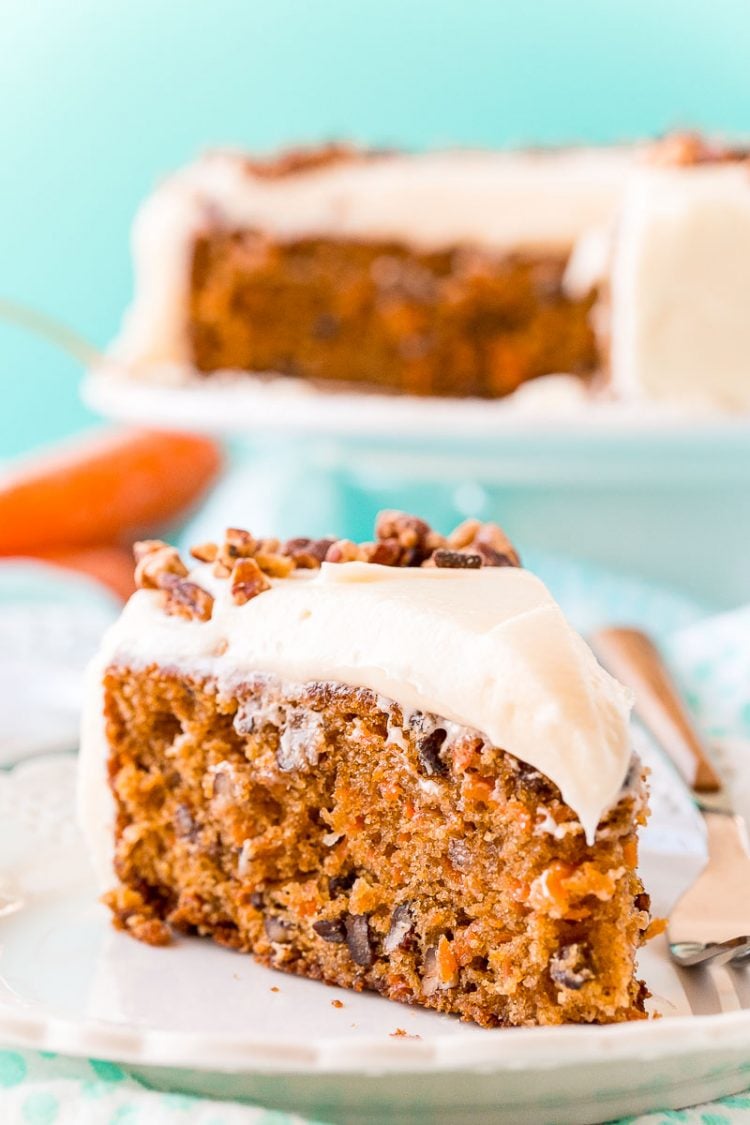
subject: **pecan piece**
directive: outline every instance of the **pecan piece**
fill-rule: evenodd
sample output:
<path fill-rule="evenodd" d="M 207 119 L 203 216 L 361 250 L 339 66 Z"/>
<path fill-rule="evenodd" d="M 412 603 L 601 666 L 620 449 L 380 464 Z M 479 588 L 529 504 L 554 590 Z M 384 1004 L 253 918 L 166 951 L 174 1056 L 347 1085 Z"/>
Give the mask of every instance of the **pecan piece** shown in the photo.
<path fill-rule="evenodd" d="M 450 549 L 457 550 L 470 546 L 474 541 L 477 533 L 482 525 L 480 520 L 471 518 L 464 521 L 453 530 L 447 537 L 447 544 Z"/>
<path fill-rule="evenodd" d="M 497 524 L 491 523 L 485 523 L 480 526 L 471 545 L 474 550 L 481 555 L 486 565 L 495 566 L 520 566 L 520 558 L 509 538 Z"/>
<path fill-rule="evenodd" d="M 433 531 L 425 521 L 407 513 L 396 511 L 383 511 L 377 516 L 375 529 L 378 542 L 396 543 L 401 550 L 397 565 L 404 566 L 420 566 L 435 550 L 445 545 L 445 539 Z"/>
<path fill-rule="evenodd" d="M 275 915 L 267 915 L 264 919 L 264 929 L 267 937 L 272 943 L 281 944 L 288 944 L 292 941 L 293 931 L 293 926 L 288 922 Z"/>
<path fill-rule="evenodd" d="M 137 588 L 142 589 L 154 589 L 160 586 L 159 578 L 167 574 L 182 578 L 188 575 L 187 568 L 181 559 L 177 549 L 159 540 L 149 540 L 139 542 L 134 545 L 134 555 L 137 563 L 134 577 Z"/>
<path fill-rule="evenodd" d="M 368 916 L 363 914 L 347 914 L 345 918 L 346 943 L 353 961 L 361 967 L 369 967 L 373 964 L 374 956 L 370 934 Z"/>
<path fill-rule="evenodd" d="M 437 950 L 434 946 L 426 950 L 423 963 L 422 986 L 424 995 L 428 997 L 433 995 L 440 987 L 437 960 Z"/>
<path fill-rule="evenodd" d="M 334 919 L 332 920 L 321 920 L 313 923 L 312 928 L 315 933 L 324 941 L 328 943 L 343 944 L 347 939 L 345 925 L 341 919 Z"/>
<path fill-rule="evenodd" d="M 427 538 L 431 533 L 430 527 L 420 518 L 398 510 L 384 510 L 379 513 L 376 519 L 375 529 L 376 539 L 381 540 L 395 539 L 404 548 L 415 548 L 426 543 Z"/>
<path fill-rule="evenodd" d="M 374 543 L 367 543 L 362 546 L 365 561 L 370 563 L 388 566 L 399 566 L 403 555 L 402 548 L 397 539 L 387 539 Z"/>
<path fill-rule="evenodd" d="M 441 757 L 439 751 L 446 738 L 446 731 L 441 728 L 436 728 L 428 734 L 418 739 L 416 746 L 420 766 L 423 772 L 429 776 L 445 776 L 448 772 L 448 767 Z"/>
<path fill-rule="evenodd" d="M 392 914 L 390 928 L 384 940 L 383 947 L 384 952 L 389 955 L 403 946 L 414 927 L 414 921 L 411 904 L 407 902 L 396 907 Z"/>
<path fill-rule="evenodd" d="M 476 547 L 482 561 L 483 565 L 490 567 L 514 567 L 519 564 L 513 561 L 513 557 L 506 553 L 497 551 L 495 548 L 484 544 L 477 544 Z"/>
<path fill-rule="evenodd" d="M 256 542 L 251 533 L 246 530 L 237 528 L 227 528 L 225 534 L 225 541 L 222 553 L 229 559 L 240 559 L 253 557 L 256 546 Z"/>
<path fill-rule="evenodd" d="M 334 545 L 335 539 L 325 539 L 315 540 L 305 537 L 298 537 L 287 541 L 282 548 L 282 553 L 293 559 L 295 566 L 300 569 L 317 569 L 325 558 L 330 547 Z"/>
<path fill-rule="evenodd" d="M 340 539 L 331 544 L 326 553 L 325 561 L 335 563 L 341 563 L 353 561 L 362 561 L 365 557 L 362 548 L 349 539 Z"/>
<path fill-rule="evenodd" d="M 276 553 L 271 553 L 263 551 L 259 551 L 254 555 L 254 560 L 263 572 L 271 577 L 282 578 L 288 577 L 290 573 L 294 570 L 294 561 L 287 556 Z"/>
<path fill-rule="evenodd" d="M 174 815 L 174 823 L 176 835 L 186 838 L 193 843 L 200 834 L 200 827 L 194 817 L 193 813 L 188 805 L 181 803 L 176 807 Z"/>
<path fill-rule="evenodd" d="M 164 573 L 159 576 L 158 581 L 159 588 L 165 591 L 166 596 L 164 606 L 165 611 L 168 615 L 177 616 L 190 620 L 209 621 L 212 615 L 214 602 L 213 596 L 197 584 L 183 579 L 174 574 Z"/>
<path fill-rule="evenodd" d="M 581 989 L 586 982 L 594 979 L 594 973 L 590 965 L 590 959 L 591 951 L 585 943 L 572 943 L 561 947 L 550 960 L 550 975 L 553 981 L 568 990 L 577 991 Z"/>
<path fill-rule="evenodd" d="M 427 949 L 424 958 L 422 983 L 424 995 L 429 997 L 439 990 L 445 990 L 457 986 L 459 977 L 458 966 L 451 943 L 443 933 L 438 940 L 437 946 Z"/>
<path fill-rule="evenodd" d="M 352 871 L 347 873 L 329 877 L 328 882 L 328 889 L 330 898 L 335 898 L 339 893 L 347 891 L 351 889 L 357 877 L 356 872 Z"/>
<path fill-rule="evenodd" d="M 231 574 L 231 591 L 234 602 L 239 605 L 245 604 L 262 592 L 270 588 L 270 583 L 254 559 L 250 558 L 244 558 L 237 561 Z"/>
<path fill-rule="evenodd" d="M 208 563 L 214 563 L 218 555 L 218 544 L 211 542 L 201 544 L 190 547 L 190 553 L 192 557 L 201 562 Z"/>
<path fill-rule="evenodd" d="M 133 545 L 133 555 L 136 563 L 141 562 L 144 558 L 166 548 L 173 550 L 165 541 L 154 539 L 136 541 Z"/>

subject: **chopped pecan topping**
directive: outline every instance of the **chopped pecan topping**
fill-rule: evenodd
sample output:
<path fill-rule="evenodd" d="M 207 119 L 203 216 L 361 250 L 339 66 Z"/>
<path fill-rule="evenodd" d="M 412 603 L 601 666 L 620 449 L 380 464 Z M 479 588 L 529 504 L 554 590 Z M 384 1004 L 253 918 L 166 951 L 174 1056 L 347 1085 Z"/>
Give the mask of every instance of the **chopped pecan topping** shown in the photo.
<path fill-rule="evenodd" d="M 315 540 L 303 537 L 299 537 L 287 541 L 282 548 L 282 553 L 292 558 L 296 567 L 302 569 L 317 569 L 326 558 L 328 551 L 336 541 L 330 538 Z"/>
<path fill-rule="evenodd" d="M 273 180 L 317 170 L 330 165 L 343 162 L 363 161 L 371 157 L 370 151 L 362 151 L 349 144 L 334 142 L 310 147 L 291 148 L 275 155 L 253 160 L 247 159 L 244 163 L 248 173 L 258 178 Z"/>
<path fill-rule="evenodd" d="M 281 544 L 276 538 L 256 539 L 247 529 L 227 528 L 223 543 L 206 542 L 193 547 L 190 554 L 199 561 L 211 564 L 216 578 L 230 579 L 232 598 L 241 605 L 271 587 L 268 578 L 285 579 L 296 570 L 317 570 L 323 561 L 338 563 L 357 561 L 396 567 L 430 566 L 444 568 L 477 569 L 481 566 L 519 566 L 519 556 L 498 525 L 467 519 L 446 538 L 432 530 L 422 519 L 404 512 L 390 510 L 379 513 L 376 523 L 375 542 L 358 543 L 345 539 L 298 537 Z M 207 620 L 212 616 L 213 598 L 209 593 L 187 579 L 188 571 L 175 548 L 159 540 L 146 540 L 135 544 L 136 584 L 141 588 L 166 590 L 166 612 L 192 619 Z M 430 743 L 424 752 L 430 753 Z"/>
<path fill-rule="evenodd" d="M 146 557 L 166 548 L 170 550 L 176 550 L 162 540 L 151 539 L 138 541 L 133 544 L 133 553 L 136 563 L 140 562 Z"/>
<path fill-rule="evenodd" d="M 181 578 L 174 574 L 166 573 L 159 576 L 158 583 L 159 587 L 165 591 L 166 596 L 164 606 L 166 613 L 173 616 L 179 616 L 189 620 L 209 621 L 212 615 L 214 602 L 213 596 L 197 584 Z"/>
<path fill-rule="evenodd" d="M 394 538 L 374 543 L 367 543 L 363 545 L 363 550 L 365 561 L 375 564 L 389 566 L 400 566 L 403 553 L 402 547 Z"/>
<path fill-rule="evenodd" d="M 444 545 L 445 541 L 443 537 L 432 531 L 428 524 L 418 517 L 399 511 L 385 510 L 377 516 L 375 528 L 376 538 L 379 542 L 394 541 L 401 549 L 400 566 L 418 566 L 427 559 L 434 550 Z"/>
<path fill-rule="evenodd" d="M 286 556 L 276 553 L 259 552 L 255 553 L 254 560 L 262 572 L 274 578 L 286 578 L 294 569 L 294 564 L 293 560 Z"/>
<path fill-rule="evenodd" d="M 363 548 L 348 539 L 340 539 L 331 544 L 325 556 L 325 561 L 335 563 L 340 563 L 354 561 L 363 561 L 365 557 Z"/>
<path fill-rule="evenodd" d="M 520 566 L 520 558 L 508 537 L 496 523 L 484 523 L 478 530 L 471 545 L 482 557 L 484 564 L 492 566 Z"/>
<path fill-rule="evenodd" d="M 224 552 L 229 558 L 234 559 L 248 558 L 252 557 L 257 546 L 256 542 L 251 533 L 243 529 L 235 528 L 227 528 L 225 535 Z"/>
<path fill-rule="evenodd" d="M 458 550 L 467 547 L 474 542 L 476 536 L 482 525 L 480 520 L 471 518 L 464 521 L 453 530 L 447 537 L 447 544 L 450 549 Z"/>
<path fill-rule="evenodd" d="M 190 553 L 192 557 L 201 562 L 208 563 L 214 563 L 218 555 L 218 544 L 211 542 L 197 545 L 190 548 Z"/>
<path fill-rule="evenodd" d="M 231 574 L 231 591 L 234 602 L 239 605 L 243 605 L 262 592 L 270 588 L 270 583 L 254 559 L 247 558 L 238 560 Z"/>
<path fill-rule="evenodd" d="M 135 576 L 135 583 L 138 589 L 157 589 L 160 584 L 159 580 L 161 576 L 168 574 L 181 578 L 187 576 L 188 571 L 181 559 L 177 549 L 159 540 L 140 541 L 134 545 L 134 553 L 136 561 Z"/>
<path fill-rule="evenodd" d="M 733 146 L 708 138 L 697 132 L 678 131 L 667 134 L 652 145 L 647 151 L 646 157 L 650 164 L 665 167 L 688 167 L 700 164 L 738 162 L 748 158 L 748 147 Z"/>
<path fill-rule="evenodd" d="M 409 548 L 414 547 L 425 541 L 431 530 L 425 522 L 418 517 L 397 510 L 385 510 L 380 512 L 376 520 L 375 531 L 378 540 L 396 539 L 402 547 Z"/>

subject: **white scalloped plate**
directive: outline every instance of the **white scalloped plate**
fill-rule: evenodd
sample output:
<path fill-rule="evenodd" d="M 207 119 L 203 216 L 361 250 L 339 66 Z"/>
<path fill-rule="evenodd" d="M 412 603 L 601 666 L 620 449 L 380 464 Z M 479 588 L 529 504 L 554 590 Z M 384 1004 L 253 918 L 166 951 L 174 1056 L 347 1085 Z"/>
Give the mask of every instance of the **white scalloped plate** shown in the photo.
<path fill-rule="evenodd" d="M 36 759 L 0 776 L 0 1039 L 22 1045 L 117 1060 L 156 1086 L 253 1099 L 277 1108 L 298 1110 L 326 1121 L 428 1120 L 439 1109 L 453 1122 L 595 1122 L 658 1107 L 678 1107 L 739 1091 L 750 1083 L 750 1011 L 735 1011 L 713 1016 L 689 1016 L 683 990 L 660 945 L 647 949 L 640 965 L 665 1019 L 606 1028 L 482 1030 L 446 1017 L 271 972 L 246 958 L 197 939 L 182 939 L 167 949 L 153 949 L 113 931 L 102 908 L 73 815 L 74 759 L 65 756 Z M 702 843 L 692 809 L 665 766 L 654 760 L 656 791 L 654 822 L 644 843 L 645 874 L 659 909 L 664 907 L 702 862 Z M 399 1027 L 411 1037 L 393 1035 Z"/>
<path fill-rule="evenodd" d="M 85 377 L 80 392 L 89 407 L 107 417 L 127 422 L 221 434 L 254 435 L 269 433 L 392 442 L 407 439 L 412 447 L 438 442 L 441 448 L 480 443 L 484 448 L 537 438 L 595 442 L 630 441 L 636 436 L 690 450 L 697 441 L 746 443 L 750 430 L 750 417 L 697 408 L 620 401 L 589 395 L 575 376 L 553 375 L 532 381 L 506 398 L 495 400 L 417 397 L 314 385 L 303 379 L 268 374 L 249 377 L 245 372 L 217 372 L 209 379 L 195 376 L 184 368 L 165 366 L 147 379 L 135 376 L 109 359 Z"/>

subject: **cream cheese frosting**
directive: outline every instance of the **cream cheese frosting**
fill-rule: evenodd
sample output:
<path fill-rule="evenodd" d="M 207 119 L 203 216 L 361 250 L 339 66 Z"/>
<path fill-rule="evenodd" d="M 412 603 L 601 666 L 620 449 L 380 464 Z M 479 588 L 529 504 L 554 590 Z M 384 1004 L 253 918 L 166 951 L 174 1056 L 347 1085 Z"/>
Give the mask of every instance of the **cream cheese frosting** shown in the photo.
<path fill-rule="evenodd" d="M 569 254 L 580 238 L 610 229 L 635 149 L 625 147 L 504 152 L 451 150 L 416 154 L 391 154 L 347 161 L 274 179 L 253 175 L 241 153 L 212 152 L 166 180 L 141 209 L 134 226 L 132 243 L 136 278 L 135 300 L 113 352 L 116 359 L 134 364 L 141 374 L 155 373 L 160 365 L 188 363 L 190 358 L 186 326 L 193 244 L 198 234 L 217 225 L 227 229 L 260 229 L 281 240 L 318 236 L 348 239 L 394 240 L 425 250 L 474 245 L 499 252 L 536 251 Z"/>
<path fill-rule="evenodd" d="M 410 711 L 421 710 L 472 729 L 555 781 L 592 842 L 602 815 L 617 801 L 631 760 L 629 725 L 631 694 L 603 670 L 584 641 L 575 633 L 540 579 L 519 568 L 489 568 L 473 571 L 426 568 L 396 568 L 358 562 L 323 565 L 319 571 L 274 582 L 273 587 L 241 606 L 232 601 L 228 581 L 214 577 L 209 567 L 199 567 L 190 578 L 216 595 L 212 618 L 204 622 L 166 615 L 159 591 L 138 590 L 107 635 L 91 676 L 83 727 L 80 796 L 80 817 L 99 859 L 113 846 L 107 826 L 106 741 L 103 727 L 101 682 L 104 668 L 113 662 L 137 668 L 160 663 L 188 674 L 217 678 L 219 689 L 229 692 L 246 676 L 263 673 L 293 682 L 334 681 L 369 689 Z"/>
<path fill-rule="evenodd" d="M 611 373 L 614 390 L 625 398 L 666 402 L 675 401 L 735 410 L 750 410 L 750 319 L 747 312 L 747 295 L 750 290 L 750 170 L 745 162 L 728 162 L 673 168 L 643 166 L 632 174 L 623 201 L 614 253 L 611 284 L 612 336 Z"/>

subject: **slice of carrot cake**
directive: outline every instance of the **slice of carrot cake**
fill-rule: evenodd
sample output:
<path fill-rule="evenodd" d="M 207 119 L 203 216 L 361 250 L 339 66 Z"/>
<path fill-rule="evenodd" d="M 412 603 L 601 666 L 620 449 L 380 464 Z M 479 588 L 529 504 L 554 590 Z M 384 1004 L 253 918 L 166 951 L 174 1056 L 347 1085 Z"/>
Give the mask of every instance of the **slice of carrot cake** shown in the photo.
<path fill-rule="evenodd" d="M 645 817 L 644 776 L 629 743 L 629 695 L 601 668 L 540 581 L 521 567 L 514 549 L 497 526 L 468 521 L 445 539 L 415 517 L 389 511 L 379 516 L 374 543 L 298 539 L 282 544 L 230 528 L 223 542 L 193 549 L 198 564 L 190 573 L 175 549 L 157 541 L 137 545 L 137 590 L 108 636 L 93 670 L 82 743 L 80 812 L 117 926 L 152 944 L 167 943 L 173 930 L 206 935 L 278 969 L 454 1014 L 487 1026 L 619 1021 L 643 1017 L 646 990 L 635 974 L 635 957 L 649 924 L 649 902 L 637 873 L 637 832 Z"/>
<path fill-rule="evenodd" d="M 613 221 L 631 151 L 575 149 L 530 152 L 450 151 L 417 154 L 366 152 L 335 145 L 262 162 L 239 153 L 214 151 L 167 180 L 143 207 L 134 228 L 135 298 L 115 353 L 137 377 L 172 379 L 192 374 L 204 379 L 225 371 L 265 373 L 426 396 L 503 396 L 532 377 L 558 371 L 590 376 L 599 360 L 590 314 L 597 284 L 575 267 L 576 285 L 567 285 L 570 258 L 599 258 L 600 236 Z"/>

